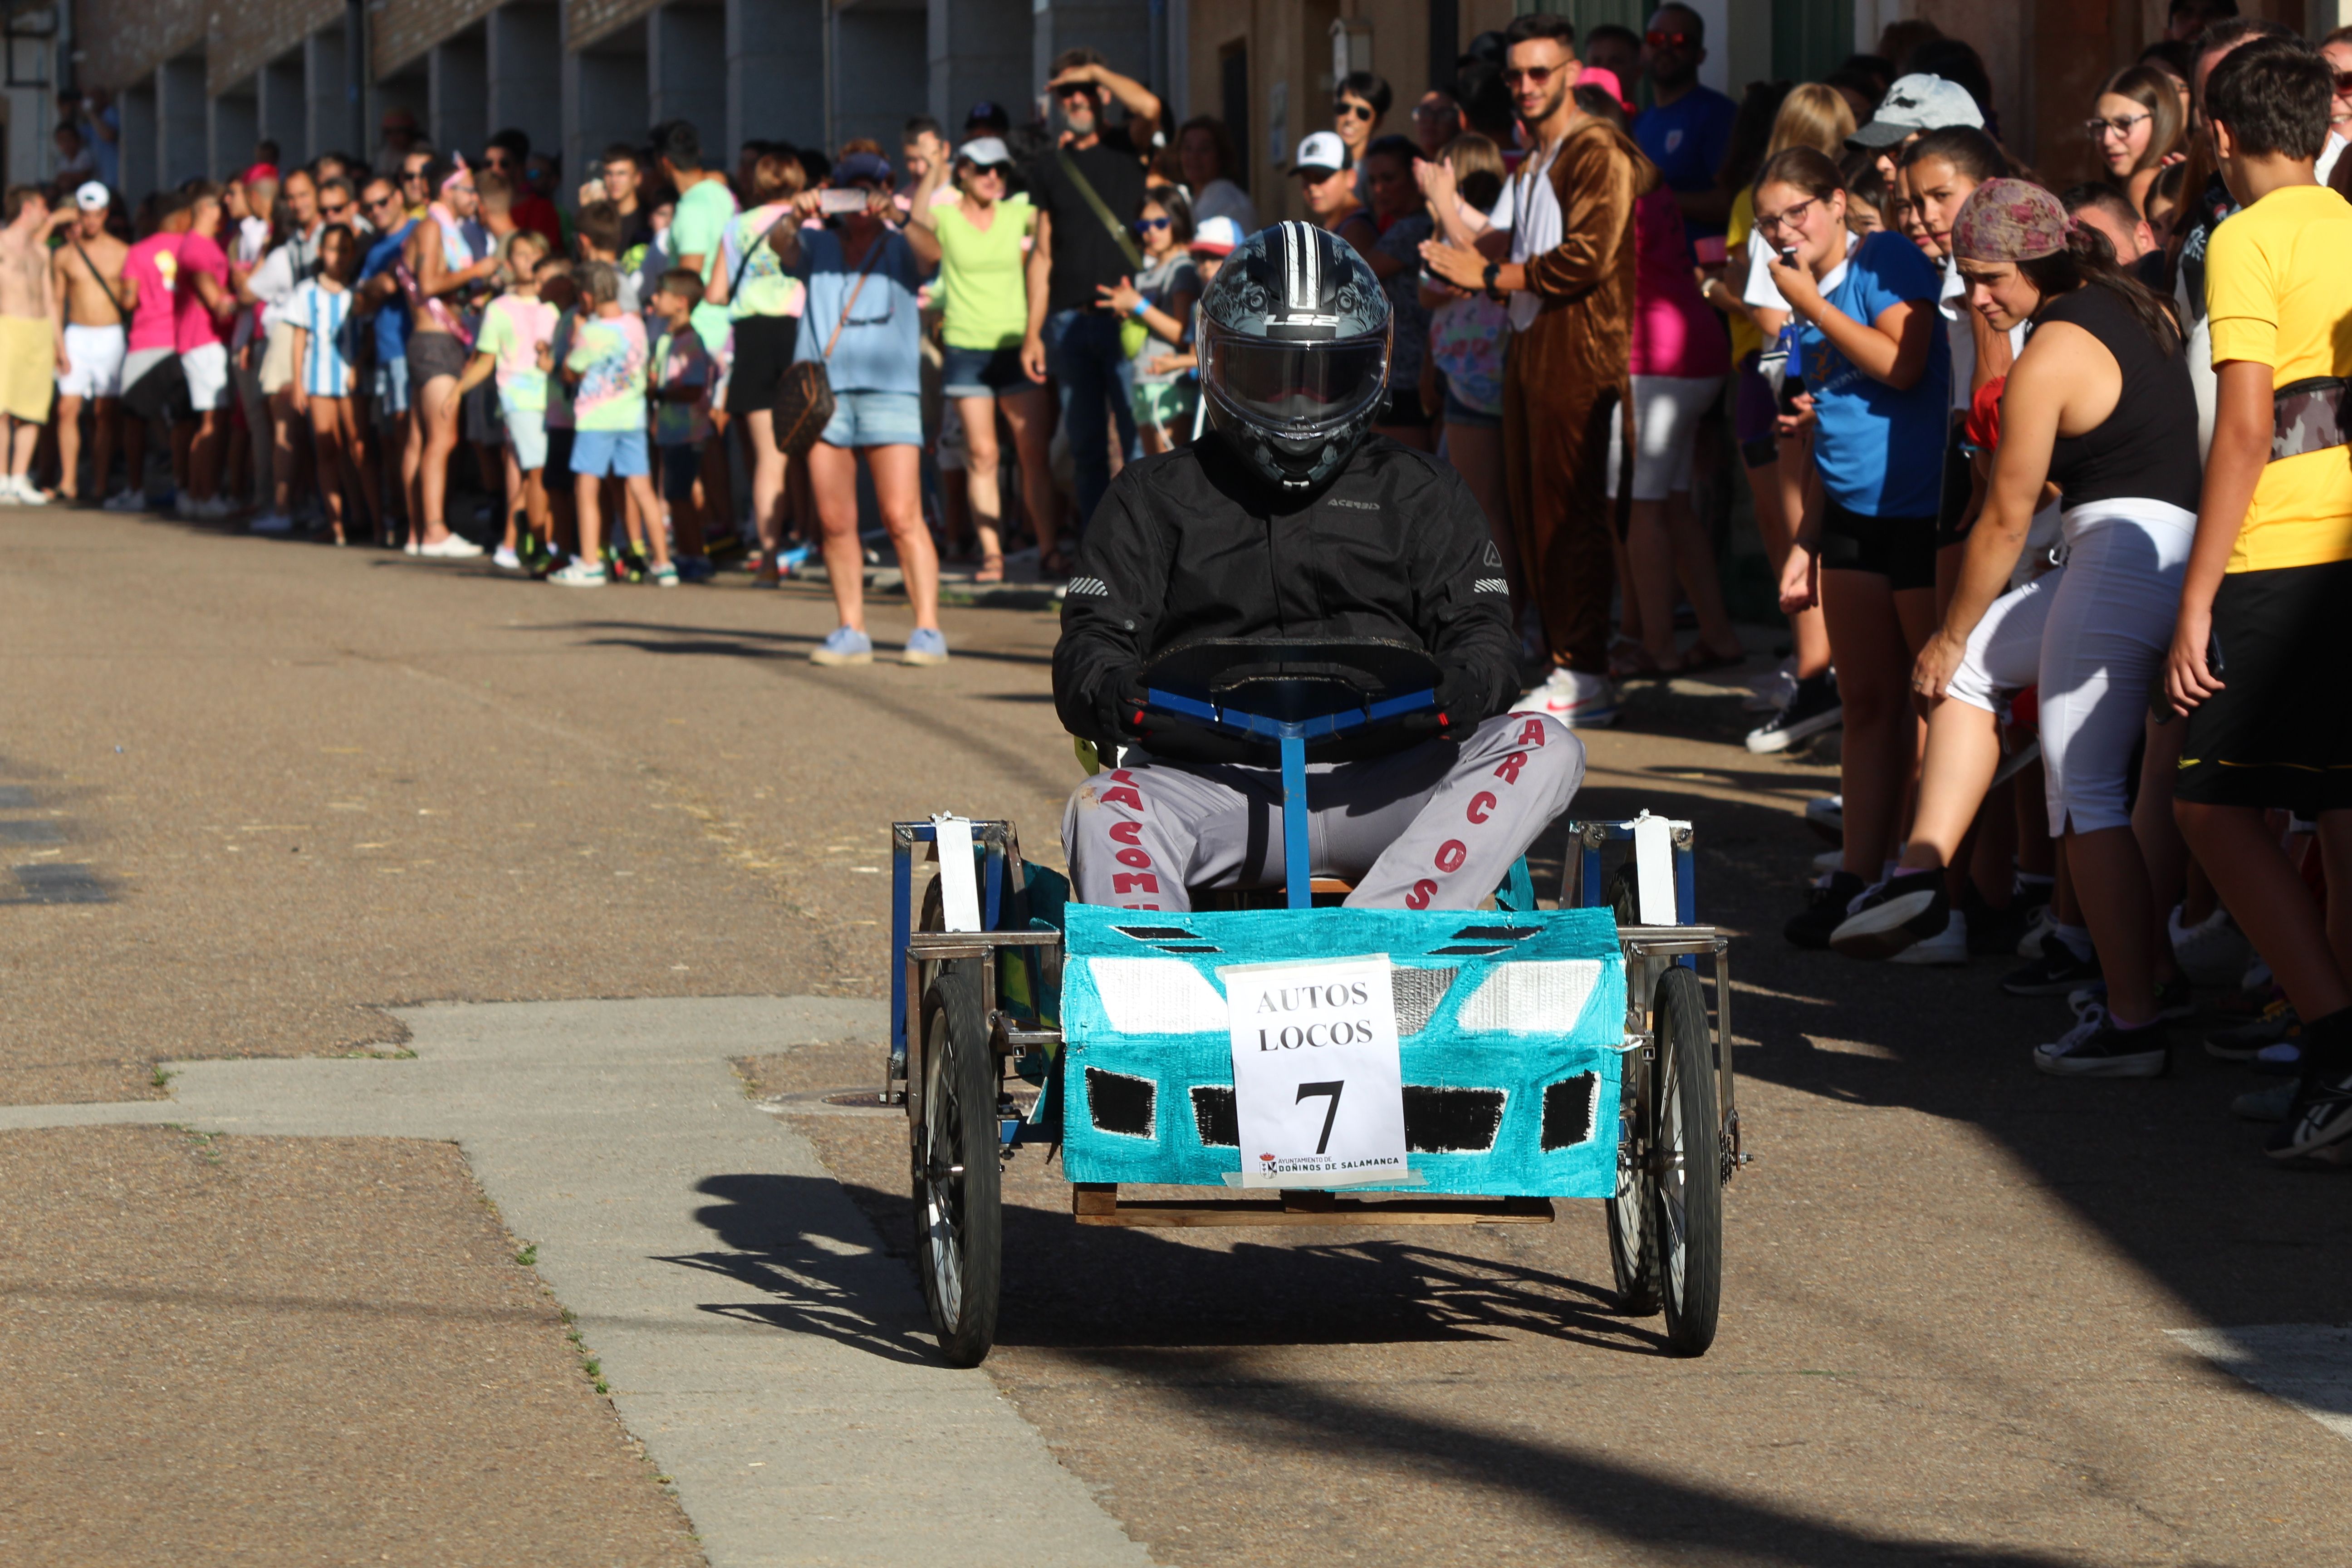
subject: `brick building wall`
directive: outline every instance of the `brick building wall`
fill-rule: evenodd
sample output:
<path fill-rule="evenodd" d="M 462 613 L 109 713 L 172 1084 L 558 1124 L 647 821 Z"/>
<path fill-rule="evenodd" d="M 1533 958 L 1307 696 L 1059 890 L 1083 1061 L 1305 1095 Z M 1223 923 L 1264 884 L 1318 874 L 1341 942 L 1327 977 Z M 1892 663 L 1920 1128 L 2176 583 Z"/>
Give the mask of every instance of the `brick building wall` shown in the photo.
<path fill-rule="evenodd" d="M 208 90 L 217 93 L 247 79 L 270 61 L 299 47 L 306 35 L 317 29 L 340 24 L 344 15 L 343 0 L 240 0 L 237 5 L 222 6 L 211 12 L 211 29 L 205 41 Z"/>
<path fill-rule="evenodd" d="M 118 89 L 147 77 L 158 63 L 202 44 L 206 35 L 208 0 L 77 0 L 76 45 L 82 56 L 77 67 L 79 79 L 92 85 Z M 258 7 L 295 4 L 298 0 L 247 0 Z"/>
<path fill-rule="evenodd" d="M 658 0 L 565 0 L 566 37 L 571 47 L 584 47 L 659 8 Z"/>
<path fill-rule="evenodd" d="M 487 16 L 496 5 L 496 0 L 392 0 L 372 16 L 371 63 L 378 79 L 395 74 L 423 58 L 435 44 L 444 41 Z"/>

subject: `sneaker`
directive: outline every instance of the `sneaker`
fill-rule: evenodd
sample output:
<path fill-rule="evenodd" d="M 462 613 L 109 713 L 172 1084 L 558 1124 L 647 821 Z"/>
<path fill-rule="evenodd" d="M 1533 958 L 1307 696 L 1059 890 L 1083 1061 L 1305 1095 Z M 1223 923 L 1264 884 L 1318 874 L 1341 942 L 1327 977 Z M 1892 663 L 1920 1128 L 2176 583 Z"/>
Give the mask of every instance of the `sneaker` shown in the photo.
<path fill-rule="evenodd" d="M 2232 1100 L 2231 1108 L 2233 1115 L 2251 1121 L 2278 1123 L 2286 1121 L 2300 1084 L 2290 1082 L 2242 1093 Z"/>
<path fill-rule="evenodd" d="M 2296 1038 L 2280 1041 L 2265 1047 L 2256 1053 L 2252 1063 L 2254 1071 L 2264 1076 L 2299 1077 L 2302 1071 L 2303 1047 L 2299 1034 Z"/>
<path fill-rule="evenodd" d="M 2266 1151 L 2275 1161 L 2295 1160 L 2352 1135 L 2352 1074 L 2343 1074 L 2335 1079 L 2301 1084 L 2289 1108 L 2284 1122 L 2267 1142 Z"/>
<path fill-rule="evenodd" d="M 492 560 L 494 565 L 503 570 L 519 571 L 523 570 L 523 562 L 516 550 L 501 544 L 493 553 Z"/>
<path fill-rule="evenodd" d="M 1520 710 L 1545 712 L 1570 728 L 1602 728 L 1614 723 L 1620 712 L 1615 687 L 1606 677 L 1561 668 L 1556 669 L 1543 684 L 1528 692 L 1517 706 Z"/>
<path fill-rule="evenodd" d="M 1941 932 L 1916 942 L 1887 959 L 1890 963 L 1922 966 L 1948 966 L 1966 965 L 1971 953 L 1969 936 L 1971 920 L 1966 911 L 1956 908 L 1949 910 L 1949 920 Z"/>
<path fill-rule="evenodd" d="M 406 541 L 404 546 L 404 553 L 410 556 L 417 556 L 421 554 L 422 549 L 418 540 L 412 534 Z"/>
<path fill-rule="evenodd" d="M 813 664 L 829 667 L 871 664 L 872 660 L 872 644 L 867 633 L 839 626 L 809 657 Z"/>
<path fill-rule="evenodd" d="M 1796 693 L 1787 706 L 1746 737 L 1746 748 L 1754 754 L 1772 754 L 1788 750 L 1790 746 L 1841 724 L 1843 712 L 1832 672 L 1798 681 Z"/>
<path fill-rule="evenodd" d="M 549 574 L 545 581 L 568 587 L 600 587 L 607 584 L 610 578 L 601 564 L 583 558 L 576 558 L 566 566 Z"/>
<path fill-rule="evenodd" d="M 1808 950 L 1828 949 L 1832 936 L 1846 919 L 1850 907 L 1870 889 L 1859 876 L 1837 869 L 1807 890 L 1807 907 L 1784 925 L 1784 936 L 1792 945 Z"/>
<path fill-rule="evenodd" d="M 1901 872 L 1868 891 L 1830 935 L 1828 946 L 1846 956 L 1863 959 L 1888 959 L 1925 939 L 1942 936 L 1951 922 L 1952 912 L 1945 889 L 1945 871 L 1937 869 Z M 1958 958 L 1965 960 L 1965 938 L 1963 933 Z"/>
<path fill-rule="evenodd" d="M 687 583 L 702 583 L 710 581 L 715 574 L 716 569 L 709 556 L 680 554 L 673 558 L 679 579 Z"/>
<path fill-rule="evenodd" d="M 2055 918 L 2045 902 L 2033 910 L 2015 944 L 2014 952 L 2020 958 L 2032 959 L 2040 956 L 2043 941 L 2050 936 L 2054 928 Z"/>
<path fill-rule="evenodd" d="M 1808 826 L 1827 841 L 1833 844 L 1843 844 L 1843 798 L 1842 795 L 1809 799 L 1804 811 L 1804 819 Z"/>
<path fill-rule="evenodd" d="M 281 534 L 292 531 L 295 521 L 287 514 L 272 510 L 255 517 L 248 524 L 249 531 L 257 534 Z"/>
<path fill-rule="evenodd" d="M 2042 939 L 2041 954 L 2036 961 L 2004 976 L 2000 985 L 2005 992 L 2015 996 L 2063 996 L 2100 976 L 2095 952 L 2088 959 L 2080 958 L 2054 931 Z"/>
<path fill-rule="evenodd" d="M 2181 923 L 2181 909 L 2176 905 L 2168 917 L 2168 928 L 2177 963 L 2199 984 L 2220 986 L 2232 984 L 2242 972 L 2251 954 L 2251 945 L 2222 909 L 2218 908 L 2205 920 L 2189 928 Z"/>
<path fill-rule="evenodd" d="M 674 563 L 663 563 L 651 567 L 646 574 L 646 579 L 662 588 L 680 586 L 680 574 Z"/>
<path fill-rule="evenodd" d="M 436 559 L 476 559 L 485 554 L 482 547 L 465 538 L 453 532 L 439 542 L 422 545 L 416 552 L 424 557 Z"/>
<path fill-rule="evenodd" d="M 2192 1018 L 2197 1011 L 2193 987 L 2184 976 L 2177 974 L 2171 979 L 2158 984 L 2156 992 L 2156 1021 L 2175 1022 Z M 2107 984 L 2103 978 L 2068 993 L 2068 1006 L 2079 1018 L 2094 1006 L 2105 1006 L 2107 997 Z"/>
<path fill-rule="evenodd" d="M 8 486 L 16 500 L 24 505 L 42 506 L 49 504 L 52 498 L 46 494 L 25 475 L 10 476 Z"/>
<path fill-rule="evenodd" d="M 1774 713 L 1786 707 L 1795 697 L 1798 683 L 1795 672 L 1795 660 L 1792 657 L 1783 660 L 1776 668 L 1754 681 L 1749 694 L 1742 701 L 1743 710 L 1762 713 Z"/>
<path fill-rule="evenodd" d="M 2034 1063 L 2042 1071 L 2056 1076 L 2127 1078 L 2153 1078 L 2164 1075 L 2169 1061 L 2162 1026 L 2153 1023 L 2132 1029 L 2118 1028 L 2103 1005 L 2094 1005 L 2058 1040 L 2035 1047 Z"/>
<path fill-rule="evenodd" d="M 948 647 L 942 632 L 937 628 L 919 628 L 910 632 L 903 645 L 901 664 L 916 666 L 934 666 L 947 663 L 949 657 Z"/>
<path fill-rule="evenodd" d="M 2207 1034 L 2204 1046 L 2208 1054 L 2221 1060 L 2252 1061 L 2266 1047 L 2299 1038 L 2301 1026 L 2299 1016 L 2291 1004 L 2282 997 L 2270 1003 L 2256 1019 Z"/>
<path fill-rule="evenodd" d="M 145 496 L 134 489 L 125 489 L 106 499 L 102 503 L 102 510 L 121 512 L 143 511 L 147 505 Z"/>

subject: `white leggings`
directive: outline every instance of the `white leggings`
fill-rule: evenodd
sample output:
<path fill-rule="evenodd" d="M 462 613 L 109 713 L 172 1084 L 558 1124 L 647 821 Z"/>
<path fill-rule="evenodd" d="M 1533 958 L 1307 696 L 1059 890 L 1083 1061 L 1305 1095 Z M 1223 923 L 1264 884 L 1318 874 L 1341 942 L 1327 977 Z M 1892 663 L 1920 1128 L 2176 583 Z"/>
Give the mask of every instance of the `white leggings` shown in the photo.
<path fill-rule="evenodd" d="M 1688 491 L 1693 482 L 1695 437 L 1699 421 L 1719 395 L 1724 377 L 1675 377 L 1639 374 L 1631 377 L 1635 450 L 1631 499 L 1662 502 L 1673 491 Z M 1608 473 L 1609 495 L 1618 494 L 1622 458 L 1622 426 L 1612 418 Z"/>
<path fill-rule="evenodd" d="M 1965 658 L 1948 686 L 1950 697 L 1990 711 L 1998 710 L 1997 695 L 2036 684 L 2049 820 L 2053 837 L 2128 826 L 2126 777 L 2154 683 L 2171 641 L 2196 514 L 2163 502 L 2136 498 L 2091 502 L 2064 513 L 2065 564 L 1996 601 L 1969 637 Z"/>

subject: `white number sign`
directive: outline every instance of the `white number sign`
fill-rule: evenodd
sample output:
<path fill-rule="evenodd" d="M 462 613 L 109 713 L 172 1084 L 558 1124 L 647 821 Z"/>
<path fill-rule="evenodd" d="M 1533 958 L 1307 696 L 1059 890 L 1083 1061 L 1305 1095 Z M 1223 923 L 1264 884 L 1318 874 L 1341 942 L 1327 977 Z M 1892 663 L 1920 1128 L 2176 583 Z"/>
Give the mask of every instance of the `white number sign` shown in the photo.
<path fill-rule="evenodd" d="M 1398 1037 L 1389 959 L 1378 955 L 1334 962 L 1231 966 L 1218 970 L 1226 990 L 1244 1187 L 1327 1187 L 1402 1179 L 1407 1174 Z"/>

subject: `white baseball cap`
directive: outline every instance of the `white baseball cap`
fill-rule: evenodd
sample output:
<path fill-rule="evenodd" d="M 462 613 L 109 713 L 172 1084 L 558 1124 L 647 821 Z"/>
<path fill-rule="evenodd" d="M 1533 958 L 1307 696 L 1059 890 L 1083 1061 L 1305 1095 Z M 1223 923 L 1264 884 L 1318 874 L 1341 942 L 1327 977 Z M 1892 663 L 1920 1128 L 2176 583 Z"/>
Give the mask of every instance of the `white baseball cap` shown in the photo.
<path fill-rule="evenodd" d="M 1313 170 L 1326 175 L 1347 167 L 1348 162 L 1345 145 L 1335 132 L 1326 131 L 1311 132 L 1300 141 L 1297 160 L 1292 170 L 1294 174 Z"/>
<path fill-rule="evenodd" d="M 1847 139 L 1850 145 L 1870 148 L 1892 147 L 1914 133 L 1958 126 L 1983 129 L 1983 114 L 1972 97 L 1958 84 L 1933 74 L 1916 73 L 1898 79 L 1890 88 L 1871 120 Z"/>
<path fill-rule="evenodd" d="M 1001 137 L 984 136 L 967 141 L 954 154 L 958 160 L 970 162 L 981 168 L 1009 166 L 1014 161 L 1007 144 Z"/>
<path fill-rule="evenodd" d="M 1198 225 L 1187 249 L 1195 256 L 1223 257 L 1229 255 L 1241 245 L 1245 237 L 1235 219 L 1221 215 L 1205 219 Z"/>
<path fill-rule="evenodd" d="M 78 207 L 85 211 L 103 211 L 110 205 L 110 195 L 106 185 L 94 180 L 82 184 L 75 192 L 75 201 Z"/>

